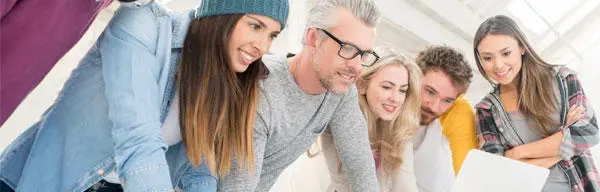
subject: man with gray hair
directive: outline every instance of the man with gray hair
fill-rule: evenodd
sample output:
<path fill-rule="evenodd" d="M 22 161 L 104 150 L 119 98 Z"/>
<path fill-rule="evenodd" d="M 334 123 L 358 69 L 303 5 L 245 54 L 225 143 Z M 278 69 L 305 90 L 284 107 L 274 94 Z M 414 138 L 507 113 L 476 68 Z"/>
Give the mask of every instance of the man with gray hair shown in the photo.
<path fill-rule="evenodd" d="M 379 191 L 374 162 L 369 142 L 366 122 L 359 108 L 357 94 L 354 82 L 362 70 L 362 67 L 372 65 L 379 58 L 372 50 L 375 37 L 375 29 L 380 13 L 373 0 L 318 0 L 310 11 L 303 40 L 304 46 L 300 53 L 289 58 L 283 55 L 272 55 L 262 57 L 270 72 L 269 76 L 262 82 L 253 137 L 254 155 L 254 172 L 250 172 L 233 162 L 230 173 L 219 181 L 219 191 L 268 191 L 275 182 L 282 171 L 293 162 L 314 143 L 319 135 L 325 131 L 331 132 L 338 153 L 352 191 Z"/>

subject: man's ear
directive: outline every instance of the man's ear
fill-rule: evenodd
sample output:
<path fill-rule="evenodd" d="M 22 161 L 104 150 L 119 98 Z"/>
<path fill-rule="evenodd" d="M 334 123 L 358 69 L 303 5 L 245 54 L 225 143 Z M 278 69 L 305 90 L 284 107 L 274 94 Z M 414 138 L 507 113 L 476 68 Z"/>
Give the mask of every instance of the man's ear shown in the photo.
<path fill-rule="evenodd" d="M 305 41 L 306 46 L 308 46 L 313 54 L 316 49 L 317 42 L 318 36 L 318 30 L 315 28 L 311 27 L 306 30 L 305 38 L 306 42 Z"/>

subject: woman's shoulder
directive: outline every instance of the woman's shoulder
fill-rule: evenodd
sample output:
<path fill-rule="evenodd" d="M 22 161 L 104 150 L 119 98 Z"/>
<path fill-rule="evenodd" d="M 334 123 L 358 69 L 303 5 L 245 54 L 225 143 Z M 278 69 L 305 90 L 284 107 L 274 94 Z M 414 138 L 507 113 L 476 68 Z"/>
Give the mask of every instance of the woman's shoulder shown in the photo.
<path fill-rule="evenodd" d="M 167 15 L 171 13 L 164 5 L 154 2 L 142 7 L 121 6 L 116 10 L 114 15 L 110 23 L 127 24 L 142 23 L 147 22 L 154 19 L 155 16 L 160 15 Z"/>
<path fill-rule="evenodd" d="M 120 6 L 115 12 L 108 27 L 120 27 L 128 29 L 136 29 L 141 32 L 148 31 L 153 31 L 153 29 L 157 29 L 156 25 L 160 24 L 159 19 L 165 17 L 174 17 L 175 15 L 179 15 L 182 13 L 170 11 L 166 6 L 160 3 L 154 2 L 142 7 Z"/>
<path fill-rule="evenodd" d="M 563 65 L 557 65 L 553 67 L 553 69 L 555 73 L 555 75 L 559 76 L 560 78 L 565 79 L 569 76 L 573 75 L 577 75 L 577 72 Z"/>
<path fill-rule="evenodd" d="M 143 44 L 149 44 L 156 41 L 157 31 L 157 13 L 159 13 L 162 6 L 156 3 L 152 3 L 140 8 L 134 7 L 122 6 L 117 9 L 105 31 L 118 38 L 127 41 L 131 37 Z"/>
<path fill-rule="evenodd" d="M 171 11 L 163 5 L 159 3 L 153 2 L 143 7 L 139 7 L 120 6 L 115 12 L 110 22 L 106 28 L 104 33 L 110 33 L 106 35 L 115 36 L 118 39 L 125 41 L 138 43 L 152 50 L 159 38 L 159 35 L 167 33 L 161 33 L 162 29 L 172 30 L 172 27 L 176 26 L 170 20 L 179 14 Z"/>
<path fill-rule="evenodd" d="M 493 106 L 494 105 L 492 101 L 492 100 L 494 96 L 493 95 L 496 90 L 494 89 L 487 94 L 476 104 L 474 108 L 477 110 L 483 109 L 484 110 L 490 110 Z"/>

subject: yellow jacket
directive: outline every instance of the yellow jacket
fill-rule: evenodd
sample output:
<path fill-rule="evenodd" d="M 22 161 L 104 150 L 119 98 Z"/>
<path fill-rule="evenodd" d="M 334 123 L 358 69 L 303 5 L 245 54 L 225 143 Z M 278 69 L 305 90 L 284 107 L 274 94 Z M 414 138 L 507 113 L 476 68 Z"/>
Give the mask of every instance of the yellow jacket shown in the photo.
<path fill-rule="evenodd" d="M 450 109 L 439 118 L 443 128 L 442 132 L 447 138 L 452 152 L 453 164 L 456 175 L 457 174 L 467 154 L 470 149 L 475 149 L 478 147 L 476 137 L 474 115 L 473 108 L 462 94 L 455 101 Z"/>

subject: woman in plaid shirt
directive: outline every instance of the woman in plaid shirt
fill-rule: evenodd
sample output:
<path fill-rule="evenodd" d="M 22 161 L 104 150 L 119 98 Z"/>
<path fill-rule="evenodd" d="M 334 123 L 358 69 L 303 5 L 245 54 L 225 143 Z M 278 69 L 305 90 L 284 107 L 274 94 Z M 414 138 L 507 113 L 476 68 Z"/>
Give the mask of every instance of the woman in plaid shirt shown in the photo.
<path fill-rule="evenodd" d="M 494 89 L 476 105 L 478 125 L 477 130 L 480 150 L 550 169 L 550 175 L 542 191 L 568 191 L 579 192 L 600 191 L 599 177 L 589 149 L 598 143 L 598 127 L 594 112 L 585 95 L 575 73 L 568 68 L 548 64 L 534 51 L 515 22 L 507 16 L 499 15 L 488 19 L 478 27 L 474 41 L 474 51 L 478 68 L 483 77 L 493 85 Z"/>

